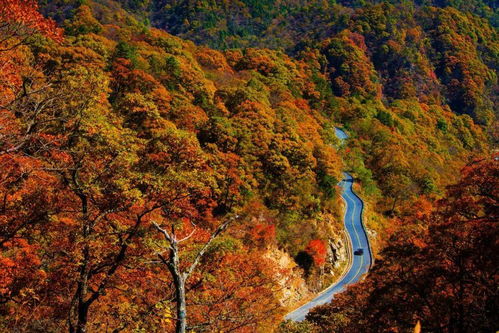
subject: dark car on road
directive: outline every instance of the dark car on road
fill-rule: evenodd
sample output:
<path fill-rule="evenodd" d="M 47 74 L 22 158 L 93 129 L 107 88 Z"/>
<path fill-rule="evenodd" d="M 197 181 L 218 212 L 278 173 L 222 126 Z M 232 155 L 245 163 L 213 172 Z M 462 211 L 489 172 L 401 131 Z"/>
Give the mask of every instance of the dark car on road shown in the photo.
<path fill-rule="evenodd" d="M 354 251 L 354 255 L 363 255 L 363 250 L 362 248 L 358 248 L 358 249 Z"/>

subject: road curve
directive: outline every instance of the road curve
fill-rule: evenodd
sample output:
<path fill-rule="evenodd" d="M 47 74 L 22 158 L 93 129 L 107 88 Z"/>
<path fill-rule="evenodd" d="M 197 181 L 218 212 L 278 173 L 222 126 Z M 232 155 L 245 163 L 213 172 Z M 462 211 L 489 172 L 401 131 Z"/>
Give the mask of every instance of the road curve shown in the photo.
<path fill-rule="evenodd" d="M 299 321 L 303 321 L 311 308 L 330 302 L 336 294 L 345 290 L 347 286 L 360 280 L 363 274 L 367 273 L 371 265 L 372 259 L 368 238 L 362 220 L 363 202 L 355 193 L 352 188 L 353 184 L 353 177 L 349 174 L 345 172 L 343 175 L 343 179 L 339 184 L 342 189 L 342 197 L 346 205 L 344 220 L 345 229 L 350 239 L 352 259 L 351 264 L 348 270 L 341 278 L 341 279 L 323 291 L 311 301 L 290 313 L 284 318 L 288 320 Z M 341 130 L 336 127 L 336 134 L 339 139 L 344 141 L 348 136 Z M 364 249 L 362 255 L 353 255 L 354 251 L 360 248 Z"/>

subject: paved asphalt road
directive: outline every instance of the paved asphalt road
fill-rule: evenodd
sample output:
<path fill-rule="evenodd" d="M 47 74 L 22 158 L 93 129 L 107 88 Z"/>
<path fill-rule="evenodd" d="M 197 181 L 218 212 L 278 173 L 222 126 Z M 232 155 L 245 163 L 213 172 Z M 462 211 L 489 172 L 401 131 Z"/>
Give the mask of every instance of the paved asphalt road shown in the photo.
<path fill-rule="evenodd" d="M 345 228 L 351 240 L 352 248 L 352 254 L 359 248 L 363 249 L 363 255 L 353 255 L 352 264 L 348 271 L 339 281 L 323 291 L 312 300 L 294 311 L 288 314 L 285 319 L 289 319 L 295 321 L 300 321 L 304 320 L 309 310 L 316 306 L 330 302 L 333 298 L 334 294 L 341 292 L 350 284 L 357 282 L 369 270 L 371 263 L 371 255 L 367 236 L 362 221 L 363 201 L 352 191 L 353 179 L 349 173 L 343 173 L 344 178 L 339 184 L 343 190 L 342 197 L 346 204 L 346 210 L 344 220 Z M 348 137 L 342 130 L 336 128 L 336 134 L 342 141 Z"/>

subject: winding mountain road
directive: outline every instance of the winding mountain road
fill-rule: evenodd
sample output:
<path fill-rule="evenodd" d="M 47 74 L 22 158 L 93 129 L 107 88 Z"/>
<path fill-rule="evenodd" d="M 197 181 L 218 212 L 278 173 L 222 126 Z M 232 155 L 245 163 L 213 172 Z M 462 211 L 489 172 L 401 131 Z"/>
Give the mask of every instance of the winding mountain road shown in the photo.
<path fill-rule="evenodd" d="M 342 189 L 342 197 L 346 205 L 344 220 L 344 225 L 350 239 L 352 260 L 351 265 L 341 279 L 323 291 L 312 300 L 287 315 L 285 319 L 296 321 L 303 321 L 311 308 L 330 302 L 334 297 L 334 295 L 345 290 L 348 285 L 359 281 L 363 274 L 367 273 L 372 263 L 372 256 L 367 235 L 362 220 L 363 202 L 355 193 L 352 188 L 353 184 L 353 177 L 346 172 L 342 174 L 344 178 L 339 184 Z M 348 138 L 347 134 L 336 127 L 336 136 L 341 140 Z M 362 255 L 353 255 L 357 249 L 363 249 Z"/>

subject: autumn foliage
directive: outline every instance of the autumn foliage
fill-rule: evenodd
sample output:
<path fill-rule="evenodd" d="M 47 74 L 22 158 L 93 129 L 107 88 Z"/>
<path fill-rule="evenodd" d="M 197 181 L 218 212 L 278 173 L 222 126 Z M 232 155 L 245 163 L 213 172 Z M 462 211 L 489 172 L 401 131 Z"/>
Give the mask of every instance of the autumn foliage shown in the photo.
<path fill-rule="evenodd" d="M 458 172 L 466 163 L 488 154 L 497 80 L 494 70 L 497 41 L 493 28 L 480 18 L 452 9 L 417 7 L 414 15 L 392 4 L 374 4 L 359 7 L 311 1 L 304 9 L 296 2 L 260 1 L 186 4 L 178 14 L 178 2 L 161 8 L 153 19 L 131 15 L 115 1 L 54 0 L 40 3 L 34 0 L 0 0 L 0 332 L 185 332 L 271 332 L 286 312 L 285 305 L 298 300 L 288 290 L 289 285 L 314 292 L 330 279 L 335 265 L 331 247 L 343 228 L 341 200 L 338 185 L 346 168 L 355 175 L 359 193 L 368 200 L 372 215 L 367 221 L 387 245 L 371 279 L 338 298 L 338 302 L 314 313 L 309 319 L 324 329 L 367 331 L 388 327 L 409 328 L 419 319 L 424 327 L 437 330 L 437 317 L 448 327 L 469 324 L 459 313 L 472 317 L 470 324 L 488 329 L 493 321 L 486 314 L 495 304 L 490 294 L 496 280 L 492 268 L 497 169 L 496 160 L 485 160 L 463 168 L 463 180 L 442 199 L 445 187 L 457 181 Z M 185 37 L 202 30 L 194 39 L 223 48 L 232 45 L 255 46 L 266 39 L 270 47 L 282 45 L 288 53 L 265 48 L 214 50 L 150 27 L 150 22 Z M 124 7 L 149 13 L 149 2 L 123 0 Z M 340 123 L 351 135 L 348 143 L 340 144 L 333 131 Z M 232 13 L 242 30 L 226 20 L 221 27 L 215 14 Z M 287 25 L 288 37 L 254 39 L 255 33 L 277 34 Z M 397 313 L 387 300 L 407 303 L 407 312 Z M 346 307 L 350 296 L 359 298 L 359 308 Z M 289 11 L 291 25 L 279 24 Z M 399 287 L 378 288 L 379 281 Z M 489 255 L 479 257 L 476 248 Z"/>
<path fill-rule="evenodd" d="M 327 251 L 325 243 L 323 240 L 322 240 L 315 239 L 310 241 L 305 250 L 313 259 L 315 265 L 318 266 L 322 266 L 325 264 Z"/>
<path fill-rule="evenodd" d="M 43 17 L 38 11 L 38 5 L 36 1 L 32 0 L 2 0 L 0 3 L 2 10 L 0 14 L 1 30 L 2 34 L 13 37 L 17 37 L 26 38 L 31 32 L 37 32 L 54 39 L 59 40 L 62 38 L 61 29 L 57 27 L 54 21 Z"/>
<path fill-rule="evenodd" d="M 55 24 L 39 15 L 31 2 L 8 2 L 9 9 L 2 18 L 3 26 L 16 25 L 15 32 L 5 44 L 13 49 L 1 54 L 7 60 L 3 68 L 0 155 L 0 224 L 0 298 L 1 330 L 101 331 L 111 327 L 121 330 L 172 331 L 185 310 L 180 311 L 174 275 L 166 263 L 172 258 L 171 244 L 159 230 L 167 230 L 177 241 L 175 263 L 178 270 L 192 269 L 183 281 L 189 327 L 247 332 L 274 325 L 282 312 L 277 276 L 284 274 L 267 256 L 279 244 L 292 250 L 301 246 L 288 242 L 288 235 L 298 232 L 298 225 L 289 225 L 278 241 L 276 233 L 277 216 L 290 210 L 308 218 L 331 198 L 313 200 L 314 196 L 322 198 L 322 188 L 317 184 L 316 171 L 339 174 L 340 165 L 323 161 L 313 156 L 318 147 L 325 145 L 321 130 L 327 120 L 318 112 L 312 113 L 308 101 L 293 95 L 284 81 L 299 76 L 294 89 L 303 90 L 311 70 L 306 65 L 270 51 L 260 51 L 243 56 L 236 64 L 213 68 L 208 58 L 225 59 L 231 57 L 217 51 L 204 51 L 156 29 L 145 35 L 133 27 L 106 26 L 104 30 L 88 28 L 94 23 L 90 6 L 77 11 L 63 41 Z M 238 212 L 241 217 L 226 231 L 217 233 L 219 225 Z M 117 29 L 135 37 L 122 39 L 113 33 Z M 330 149 L 328 155 L 338 162 L 335 149 Z M 260 73 L 252 71 L 258 57 Z M 232 80 L 234 85 L 225 86 L 225 78 Z M 265 78 L 273 72 L 278 78 Z M 334 214 L 330 205 L 325 213 Z M 209 80 L 206 73 L 214 70 Z"/>

